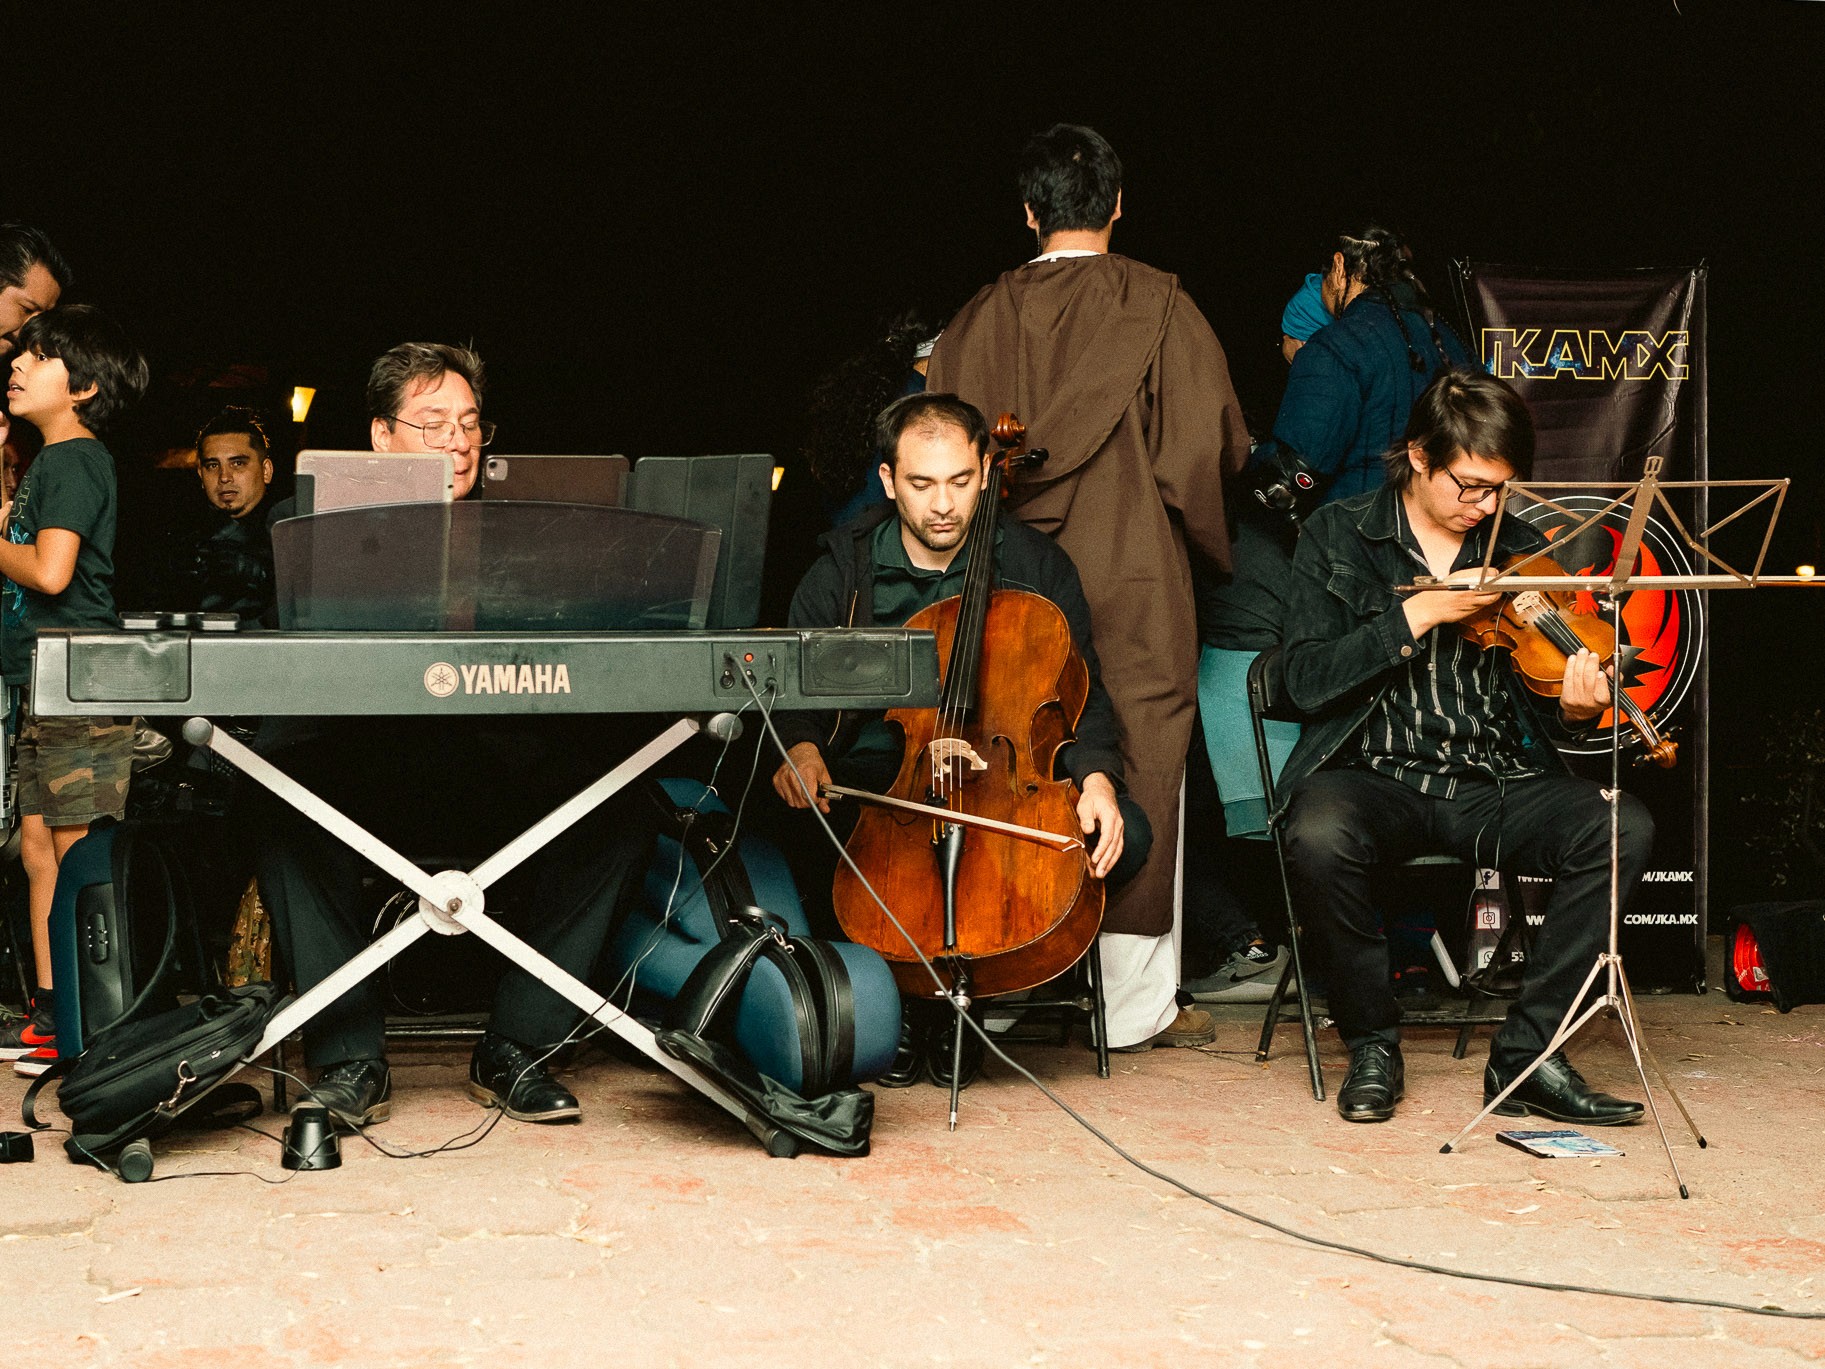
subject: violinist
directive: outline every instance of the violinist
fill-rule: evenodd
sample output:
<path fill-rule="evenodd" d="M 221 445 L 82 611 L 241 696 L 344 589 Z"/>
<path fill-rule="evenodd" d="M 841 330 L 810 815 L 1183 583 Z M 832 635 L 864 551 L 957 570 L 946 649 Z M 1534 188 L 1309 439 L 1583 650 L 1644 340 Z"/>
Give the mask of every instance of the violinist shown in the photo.
<path fill-rule="evenodd" d="M 1455 626 L 1489 607 L 1500 595 L 1444 590 L 1399 594 L 1395 586 L 1480 565 L 1505 481 L 1530 474 L 1535 437 L 1527 410 L 1510 386 L 1479 371 L 1444 371 L 1417 400 L 1401 443 L 1387 456 L 1387 485 L 1319 508 L 1307 521 L 1295 552 L 1283 654 L 1286 697 L 1311 718 L 1286 765 L 1280 788 L 1291 894 L 1300 923 L 1324 965 L 1329 1011 L 1352 1058 L 1336 1104 L 1346 1121 L 1389 1120 L 1405 1089 L 1385 937 L 1368 888 L 1372 866 L 1426 854 L 1448 854 L 1508 872 L 1553 879 L 1551 900 L 1528 954 L 1521 996 L 1495 1035 L 1484 1079 L 1485 1099 L 1494 1097 L 1543 1050 L 1608 938 L 1610 809 L 1600 786 L 1570 775 L 1548 739 L 1566 739 L 1596 722 L 1610 705 L 1610 684 L 1590 651 L 1569 656 L 1557 709 L 1537 709 L 1502 652 L 1478 650 Z M 1537 1115 L 1577 1125 L 1613 1125 L 1639 1121 L 1643 1106 L 1592 1090 L 1560 1052 L 1549 1059 L 1497 1110 L 1504 1116 Z M 1652 818 L 1640 801 L 1625 795 L 1621 808 L 1620 887 L 1625 900 L 1639 882 L 1654 839 Z M 1520 519 L 1502 519 L 1496 562 L 1544 546 L 1542 536 Z"/>
<path fill-rule="evenodd" d="M 791 627 L 899 626 L 922 608 L 961 592 L 970 522 L 983 487 L 990 430 L 980 411 L 950 394 L 915 394 L 891 403 L 878 418 L 879 479 L 892 504 L 878 506 L 821 538 L 826 550 L 795 591 L 788 617 Z M 1010 518 L 998 530 L 996 587 L 1031 591 L 1049 600 L 1062 612 L 1089 671 L 1090 691 L 1072 743 L 1061 750 L 1058 764 L 1082 791 L 1075 811 L 1090 850 L 1091 874 L 1117 886 L 1145 864 L 1152 832 L 1141 809 L 1127 796 L 1113 708 L 1101 683 L 1084 594 L 1071 558 L 1051 540 Z M 891 784 L 902 763 L 900 730 L 878 717 L 796 712 L 775 719 L 792 758 L 772 778 L 777 795 L 793 810 L 809 806 L 804 793 L 831 781 L 877 792 Z M 837 854 L 806 821 L 784 843 L 802 893 L 818 913 L 829 895 Z M 919 1073 L 917 1032 L 909 1030 L 908 1051 L 884 1084 L 911 1083 Z M 846 830 L 855 820 L 853 805 L 817 804 Z M 933 1050 L 936 1074 L 949 1065 L 948 1048 Z"/>

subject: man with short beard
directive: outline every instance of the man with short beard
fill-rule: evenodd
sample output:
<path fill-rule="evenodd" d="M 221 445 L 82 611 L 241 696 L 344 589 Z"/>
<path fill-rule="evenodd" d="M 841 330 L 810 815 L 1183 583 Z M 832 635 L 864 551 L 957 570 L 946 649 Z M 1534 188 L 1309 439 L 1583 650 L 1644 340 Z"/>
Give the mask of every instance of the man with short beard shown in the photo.
<path fill-rule="evenodd" d="M 197 573 L 201 591 L 199 605 L 205 611 L 234 613 L 244 619 L 258 619 L 273 605 L 273 558 L 266 497 L 274 472 L 268 438 L 258 415 L 250 408 L 230 406 L 208 422 L 198 434 L 196 445 L 198 473 L 206 498 L 225 518 L 197 549 Z"/>
<path fill-rule="evenodd" d="M 876 421 L 876 443 L 885 456 L 877 474 L 889 499 L 824 537 L 827 553 L 810 569 L 793 597 L 788 623 L 799 628 L 898 626 L 935 602 L 961 593 L 968 557 L 963 554 L 985 478 L 989 430 L 981 412 L 951 395 L 925 392 L 889 404 Z M 1055 767 L 1078 786 L 1077 819 L 1090 851 L 1090 873 L 1118 889 L 1145 863 L 1152 836 L 1144 813 L 1127 795 L 1111 703 L 1101 681 L 1083 589 L 1069 557 L 1043 535 L 1009 519 L 998 529 L 995 587 L 1038 594 L 1060 609 L 1089 671 L 1088 697 L 1070 743 L 1061 750 Z M 817 791 L 835 775 L 848 786 L 880 792 L 890 785 L 901 767 L 902 734 L 879 715 L 791 713 L 775 720 L 792 760 L 779 766 L 772 783 L 789 808 L 832 810 Z M 784 842 L 802 894 L 817 912 L 828 902 L 837 857 L 827 841 L 806 822 Z M 879 1082 L 889 1087 L 915 1082 L 928 1057 L 935 1082 L 948 1087 L 951 1054 L 948 1042 L 922 1040 L 917 1016 L 909 1014 L 900 1060 Z M 967 1084 L 979 1057 L 979 1038 L 968 1034 L 963 1082 Z M 855 819 L 852 807 L 837 817 L 845 829 Z"/>

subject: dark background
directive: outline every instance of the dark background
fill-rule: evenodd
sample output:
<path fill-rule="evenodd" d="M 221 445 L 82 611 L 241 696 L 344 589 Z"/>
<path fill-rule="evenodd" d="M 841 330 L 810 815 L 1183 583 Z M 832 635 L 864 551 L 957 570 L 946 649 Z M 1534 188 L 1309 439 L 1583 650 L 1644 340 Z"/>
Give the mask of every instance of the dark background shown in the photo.
<path fill-rule="evenodd" d="M 908 301 L 948 310 L 1033 249 L 1010 174 L 1023 137 L 1059 118 L 1097 126 L 1125 160 L 1125 210 L 1115 248 L 1180 275 L 1222 340 L 1251 421 L 1270 420 L 1285 372 L 1277 351 L 1279 311 L 1334 229 L 1375 216 L 1405 231 L 1442 301 L 1453 257 L 1551 267 L 1710 266 L 1711 474 L 1796 480 L 1770 569 L 1821 559 L 1815 356 L 1806 347 L 1825 301 L 1818 260 L 1825 4 L 1780 0 L 1616 0 L 1518 5 L 1309 3 L 930 7 L 881 5 L 29 4 L 0 0 L 0 214 L 46 227 L 76 267 L 78 296 L 120 315 L 151 358 L 159 386 L 116 451 L 129 475 L 233 395 L 197 386 L 235 363 L 263 369 L 270 391 L 317 385 L 311 445 L 365 446 L 360 388 L 370 359 L 404 338 L 472 341 L 487 360 L 498 451 L 773 451 L 789 466 L 776 521 L 768 599 L 782 604 L 820 525 L 797 449 L 809 385 Z M 1818 699 L 1806 670 L 1825 598 L 1779 591 L 1715 595 L 1714 743 L 1723 766 L 1760 757 L 1784 714 Z"/>

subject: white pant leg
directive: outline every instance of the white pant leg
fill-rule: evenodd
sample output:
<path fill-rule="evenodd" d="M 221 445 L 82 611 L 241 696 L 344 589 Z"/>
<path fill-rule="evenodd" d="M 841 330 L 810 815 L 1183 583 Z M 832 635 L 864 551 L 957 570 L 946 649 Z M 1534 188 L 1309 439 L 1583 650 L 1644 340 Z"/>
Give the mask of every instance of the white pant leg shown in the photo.
<path fill-rule="evenodd" d="M 1180 784 L 1178 863 L 1175 870 L 1172 932 L 1157 937 L 1108 932 L 1099 933 L 1097 948 L 1100 959 L 1109 1043 L 1111 1047 L 1134 1045 L 1171 1025 L 1179 1011 L 1176 998 L 1179 981 L 1185 835 L 1184 781 Z"/>
<path fill-rule="evenodd" d="M 1109 1044 L 1114 1047 L 1137 1044 L 1169 1026 L 1177 1015 L 1178 955 L 1173 935 L 1149 936 L 1104 932 L 1098 936 L 1097 951 L 1100 957 Z"/>

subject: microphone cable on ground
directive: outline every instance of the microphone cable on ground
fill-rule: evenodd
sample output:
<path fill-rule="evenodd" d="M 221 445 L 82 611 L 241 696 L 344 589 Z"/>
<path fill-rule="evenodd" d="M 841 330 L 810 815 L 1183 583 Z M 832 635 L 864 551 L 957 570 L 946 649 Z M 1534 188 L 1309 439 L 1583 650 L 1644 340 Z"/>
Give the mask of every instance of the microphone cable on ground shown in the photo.
<path fill-rule="evenodd" d="M 1138 1158 L 1072 1107 L 1036 1076 L 1008 1056 L 981 1025 L 955 1005 L 936 970 L 849 855 L 797 771 L 773 723 L 770 708 L 755 690 L 752 673 L 731 655 L 724 656 L 725 664 L 741 677 L 759 710 L 764 727 L 810 803 L 810 810 L 842 859 L 911 949 L 961 1023 L 976 1033 L 996 1058 L 1042 1093 L 1050 1102 L 1122 1160 L 1139 1171 L 1223 1213 L 1313 1247 L 1393 1267 L 1455 1279 L 1545 1291 L 1587 1294 L 1602 1297 L 1706 1308 L 1762 1316 L 1802 1320 L 1825 1320 L 1825 1311 L 1803 1311 L 1704 1298 L 1544 1280 L 1454 1268 L 1401 1257 L 1316 1235 L 1250 1212 L 1208 1193 Z"/>

